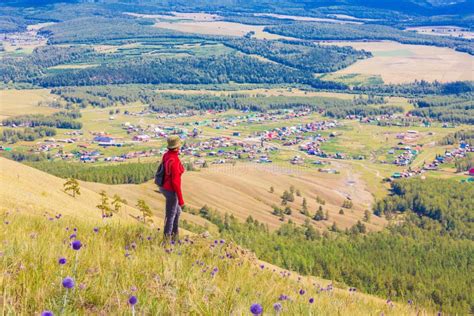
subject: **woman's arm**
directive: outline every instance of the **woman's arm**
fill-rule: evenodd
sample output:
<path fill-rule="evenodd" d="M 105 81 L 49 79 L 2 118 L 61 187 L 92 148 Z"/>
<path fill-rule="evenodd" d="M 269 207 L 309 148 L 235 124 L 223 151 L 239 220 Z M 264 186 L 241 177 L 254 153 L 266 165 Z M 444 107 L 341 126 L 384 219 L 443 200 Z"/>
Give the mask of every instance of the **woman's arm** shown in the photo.
<path fill-rule="evenodd" d="M 171 177 L 171 182 L 173 190 L 174 191 L 176 192 L 178 198 L 178 202 L 180 206 L 183 206 L 184 204 L 181 187 L 181 179 L 180 164 L 175 162 L 176 161 L 170 161 Z"/>

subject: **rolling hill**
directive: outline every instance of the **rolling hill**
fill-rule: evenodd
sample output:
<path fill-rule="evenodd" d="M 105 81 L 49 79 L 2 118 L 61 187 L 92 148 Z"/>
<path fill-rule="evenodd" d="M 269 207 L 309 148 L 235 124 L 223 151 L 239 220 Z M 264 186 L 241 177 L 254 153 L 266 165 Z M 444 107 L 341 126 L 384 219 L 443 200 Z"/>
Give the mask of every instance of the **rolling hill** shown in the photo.
<path fill-rule="evenodd" d="M 190 312 L 209 315 L 229 313 L 246 314 L 253 304 L 260 304 L 266 312 L 281 308 L 283 314 L 308 313 L 326 314 L 347 313 L 353 315 L 384 314 L 408 315 L 416 311 L 404 304 L 394 305 L 384 300 L 333 285 L 331 281 L 310 277 L 302 277 L 261 261 L 252 254 L 230 241 L 215 241 L 206 236 L 189 235 L 181 242 L 168 248 L 158 246 L 161 235 L 159 231 L 134 219 L 139 211 L 126 205 L 118 216 L 103 222 L 94 207 L 100 196 L 95 190 L 103 187 L 81 182 L 81 196 L 74 198 L 61 191 L 64 180 L 12 161 L 0 158 L 0 201 L 4 227 L 1 231 L 0 266 L 3 272 L 0 281 L 4 290 L 0 305 L 1 313 L 19 313 L 36 314 L 43 310 L 80 314 L 120 312 L 125 313 L 131 309 L 126 300 L 135 295 L 139 302 L 134 308 L 141 313 Z M 68 292 L 60 288 L 61 280 L 67 275 L 75 280 L 75 289 Z M 70 248 L 69 240 L 80 240 L 83 246 L 77 253 Z M 114 186 L 113 192 L 125 193 L 131 186 Z M 145 184 L 141 198 L 152 192 L 150 185 Z M 64 257 L 67 262 L 64 266 L 56 264 L 59 257 Z M 29 291 L 22 290 L 27 283 Z M 157 217 L 155 224 L 162 225 Z M 60 218 L 52 217 L 60 213 Z"/>

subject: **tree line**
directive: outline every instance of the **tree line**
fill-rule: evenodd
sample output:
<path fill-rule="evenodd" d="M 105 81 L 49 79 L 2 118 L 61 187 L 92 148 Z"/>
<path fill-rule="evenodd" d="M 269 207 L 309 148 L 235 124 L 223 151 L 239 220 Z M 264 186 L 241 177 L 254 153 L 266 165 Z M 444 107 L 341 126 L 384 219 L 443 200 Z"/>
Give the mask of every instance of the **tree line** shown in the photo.
<path fill-rule="evenodd" d="M 43 126 L 59 128 L 64 129 L 82 129 L 82 123 L 74 120 L 81 117 L 80 111 L 61 111 L 48 116 L 40 114 L 30 114 L 11 117 L 1 121 L 4 126 L 23 126 L 34 127 Z"/>
<path fill-rule="evenodd" d="M 127 163 L 111 165 L 90 165 L 82 163 L 75 163 L 60 161 L 40 161 L 36 162 L 24 162 L 30 166 L 61 178 L 72 178 L 85 181 L 109 184 L 140 184 L 152 179 L 156 173 L 157 164 L 152 162 L 146 163 Z"/>

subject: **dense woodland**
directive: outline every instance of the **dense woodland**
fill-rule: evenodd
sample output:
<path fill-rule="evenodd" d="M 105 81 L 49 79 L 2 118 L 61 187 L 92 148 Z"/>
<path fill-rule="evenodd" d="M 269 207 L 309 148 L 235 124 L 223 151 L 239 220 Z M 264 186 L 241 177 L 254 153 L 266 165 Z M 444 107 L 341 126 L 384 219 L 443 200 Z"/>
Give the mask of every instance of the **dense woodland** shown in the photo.
<path fill-rule="evenodd" d="M 448 47 L 474 55 L 474 45 L 472 41 L 438 36 L 421 35 L 413 32 L 407 32 L 388 26 L 369 24 L 371 25 L 362 24 L 360 25 L 348 24 L 326 23 L 312 22 L 298 23 L 268 26 L 265 30 L 272 33 L 309 40 L 391 40 L 407 44 L 428 45 Z"/>
<path fill-rule="evenodd" d="M 56 135 L 56 131 L 54 128 L 46 127 L 42 127 L 29 128 L 25 128 L 21 129 L 15 128 L 16 129 L 6 128 L 2 129 L 0 141 L 6 143 L 13 144 L 19 141 L 33 141 L 40 138 L 47 137 L 51 137 Z"/>
<path fill-rule="evenodd" d="M 43 126 L 60 128 L 67 129 L 82 129 L 82 124 L 74 119 L 80 118 L 81 114 L 77 111 L 61 111 L 48 116 L 39 114 L 29 115 L 30 114 L 17 116 L 12 117 L 2 120 L 2 126 L 25 126 L 32 127 Z"/>
<path fill-rule="evenodd" d="M 392 194 L 383 200 L 377 202 L 374 208 L 374 213 L 378 215 L 384 214 L 390 217 L 394 214 L 411 211 L 420 216 L 419 221 L 415 222 L 421 227 L 428 227 L 432 230 L 438 231 L 442 234 L 448 234 L 454 238 L 474 240 L 474 186 L 469 184 L 452 181 L 441 181 L 438 179 L 428 179 L 424 180 L 405 180 L 392 183 Z"/>
<path fill-rule="evenodd" d="M 365 292 L 371 293 L 394 300 L 412 300 L 416 303 L 432 307 L 446 313 L 465 314 L 474 311 L 474 303 L 472 295 L 473 274 L 472 258 L 474 254 L 473 238 L 474 187 L 466 183 L 459 183 L 449 180 L 427 180 L 411 179 L 394 186 L 394 192 L 398 192 L 398 187 L 410 190 L 401 198 L 411 201 L 410 209 L 404 210 L 405 218 L 400 224 L 394 225 L 381 232 L 361 234 L 359 228 L 342 232 L 336 227 L 329 233 L 320 234 L 310 225 L 298 226 L 291 223 L 285 224 L 275 232 L 269 232 L 265 225 L 249 218 L 245 224 L 240 224 L 231 216 L 222 217 L 207 208 L 203 208 L 197 213 L 217 225 L 223 235 L 255 251 L 259 258 L 277 265 L 303 273 L 315 275 L 341 282 Z M 436 216 L 434 201 L 441 202 L 441 219 Z M 413 196 L 434 195 L 429 192 L 436 192 L 433 202 L 429 198 L 417 199 Z M 382 203 L 389 204 L 394 197 L 387 197 Z M 450 210 L 446 209 L 446 205 L 451 205 Z M 359 222 L 354 228 L 363 225 Z M 465 219 L 468 223 L 460 224 Z"/>
<path fill-rule="evenodd" d="M 455 122 L 469 124 L 474 124 L 474 104 L 473 100 L 474 94 L 470 92 L 459 95 L 449 96 L 426 97 L 414 100 L 414 104 L 418 108 L 409 112 L 409 113 L 416 116 L 425 117 L 445 122 Z"/>
<path fill-rule="evenodd" d="M 224 44 L 248 54 L 254 54 L 262 56 L 270 60 L 292 67 L 308 71 L 319 73 L 324 73 L 338 70 L 346 67 L 353 63 L 359 59 L 367 58 L 373 56 L 368 52 L 355 50 L 351 47 L 325 46 L 318 45 L 310 42 L 282 41 L 274 41 L 251 39 L 236 39 L 228 41 Z"/>
<path fill-rule="evenodd" d="M 157 168 L 157 163 L 129 163 L 117 165 L 90 165 L 82 163 L 71 163 L 59 161 L 40 161 L 38 162 L 27 162 L 28 165 L 62 178 L 73 178 L 85 181 L 96 182 L 108 184 L 136 184 L 143 183 L 153 178 Z"/>

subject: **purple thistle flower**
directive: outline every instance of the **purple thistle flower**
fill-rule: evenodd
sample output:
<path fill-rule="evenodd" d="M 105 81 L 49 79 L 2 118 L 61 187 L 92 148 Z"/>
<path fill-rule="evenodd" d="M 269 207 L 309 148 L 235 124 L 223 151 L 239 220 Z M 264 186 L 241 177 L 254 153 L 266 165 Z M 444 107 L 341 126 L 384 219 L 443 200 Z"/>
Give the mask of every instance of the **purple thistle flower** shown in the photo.
<path fill-rule="evenodd" d="M 70 277 L 67 277 L 63 279 L 62 283 L 63 287 L 68 288 L 66 289 L 71 289 L 73 288 L 75 284 L 74 280 Z"/>
<path fill-rule="evenodd" d="M 314 302 L 314 298 L 310 298 L 309 301 L 310 304 L 313 304 Z"/>
<path fill-rule="evenodd" d="M 43 311 L 41 314 L 41 316 L 54 316 L 53 312 L 49 311 Z"/>
<path fill-rule="evenodd" d="M 304 289 L 300 289 L 299 292 L 300 295 L 304 295 L 305 294 L 305 290 Z"/>
<path fill-rule="evenodd" d="M 78 240 L 74 240 L 71 244 L 72 248 L 77 251 L 80 250 L 81 246 L 82 248 L 82 243 Z"/>
<path fill-rule="evenodd" d="M 277 302 L 278 303 L 276 303 L 273 305 L 274 311 L 278 313 L 282 311 L 282 306 L 281 304 Z"/>
<path fill-rule="evenodd" d="M 62 265 L 66 264 L 67 261 L 66 258 L 62 257 L 60 258 L 59 258 L 58 262 L 61 266 Z"/>
<path fill-rule="evenodd" d="M 128 301 L 130 305 L 134 306 L 134 305 L 138 303 L 138 300 L 136 296 L 130 296 Z"/>
<path fill-rule="evenodd" d="M 74 233 L 70 235 L 69 238 L 70 239 L 74 239 L 78 236 Z"/>
<path fill-rule="evenodd" d="M 225 242 L 225 240 L 221 239 L 220 242 L 222 244 L 226 243 Z"/>
<path fill-rule="evenodd" d="M 261 263 L 260 268 L 263 270 L 265 266 L 262 264 Z"/>
<path fill-rule="evenodd" d="M 94 227 L 93 231 L 96 233 L 100 232 L 99 231 L 99 228 L 98 227 Z"/>
<path fill-rule="evenodd" d="M 409 305 L 412 305 L 413 304 L 413 300 L 409 299 L 408 302 Z"/>
<path fill-rule="evenodd" d="M 151 241 L 152 237 L 150 236 L 148 236 L 147 239 L 149 241 Z"/>
<path fill-rule="evenodd" d="M 280 302 L 281 301 L 288 300 L 288 296 L 283 294 L 282 293 L 279 297 Z"/>
<path fill-rule="evenodd" d="M 214 240 L 214 244 L 218 244 L 218 240 Z"/>
<path fill-rule="evenodd" d="M 77 228 L 72 229 L 75 231 L 73 232 L 77 232 Z"/>
<path fill-rule="evenodd" d="M 4 222 L 7 226 L 9 223 L 9 221 L 4 221 Z"/>
<path fill-rule="evenodd" d="M 250 308 L 250 312 L 254 315 L 259 315 L 263 313 L 263 307 L 259 304 L 255 303 L 257 304 L 252 304 Z"/>

